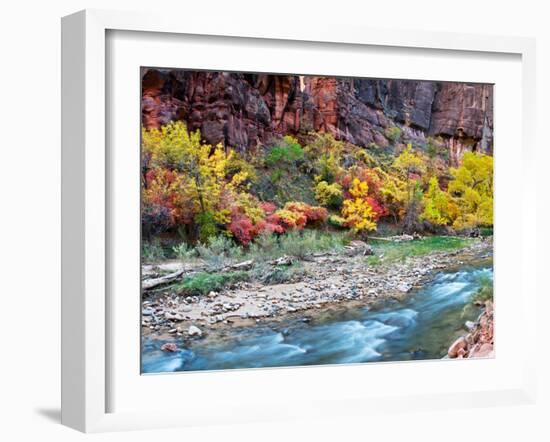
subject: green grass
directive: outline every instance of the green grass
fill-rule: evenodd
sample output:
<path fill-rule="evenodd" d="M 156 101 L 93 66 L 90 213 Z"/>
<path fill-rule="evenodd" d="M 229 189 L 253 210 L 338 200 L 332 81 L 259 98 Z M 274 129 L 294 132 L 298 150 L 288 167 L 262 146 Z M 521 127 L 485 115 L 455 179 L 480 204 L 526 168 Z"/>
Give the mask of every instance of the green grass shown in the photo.
<path fill-rule="evenodd" d="M 480 305 L 485 304 L 485 302 L 489 300 L 492 301 L 493 299 L 493 283 L 492 279 L 486 276 L 482 276 L 479 280 L 480 287 L 476 293 L 472 296 L 472 303 Z"/>
<path fill-rule="evenodd" d="M 441 236 L 433 236 L 411 241 L 403 242 L 395 242 L 375 240 L 368 241 L 372 246 L 374 250 L 374 255 L 367 258 L 368 265 L 378 265 L 384 263 L 403 261 L 407 258 L 421 256 L 436 252 L 458 250 L 467 247 L 472 244 L 475 240 L 468 238 L 464 238 Z"/>
<path fill-rule="evenodd" d="M 242 271 L 232 272 L 214 274 L 203 272 L 184 278 L 182 282 L 178 284 L 174 287 L 177 292 L 189 295 L 203 295 L 207 294 L 211 291 L 218 291 L 227 286 L 240 281 L 244 281 L 249 279 L 249 273 Z"/>

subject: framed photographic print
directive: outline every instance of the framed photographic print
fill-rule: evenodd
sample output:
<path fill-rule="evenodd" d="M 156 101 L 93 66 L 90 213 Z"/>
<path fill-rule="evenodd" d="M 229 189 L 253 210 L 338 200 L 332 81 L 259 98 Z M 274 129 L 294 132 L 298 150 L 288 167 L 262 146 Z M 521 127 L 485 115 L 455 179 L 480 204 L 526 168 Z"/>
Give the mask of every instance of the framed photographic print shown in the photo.
<path fill-rule="evenodd" d="M 533 41 L 526 39 L 336 28 L 328 34 L 307 26 L 299 31 L 209 24 L 181 24 L 166 17 L 87 10 L 63 19 L 63 423 L 83 431 L 189 425 L 368 412 L 531 402 L 535 382 L 531 345 L 513 332 L 516 326 L 534 334 L 534 325 L 525 312 L 537 293 L 528 257 L 536 245 L 526 232 L 535 216 L 529 173 L 536 155 L 531 140 L 532 101 L 534 96 Z M 510 200 L 522 207 L 510 217 Z M 522 172 L 521 182 L 510 178 Z"/>
<path fill-rule="evenodd" d="M 393 361 L 494 356 L 492 268 L 493 188 L 493 84 L 208 71 L 142 67 L 141 219 L 142 263 L 142 373 Z"/>

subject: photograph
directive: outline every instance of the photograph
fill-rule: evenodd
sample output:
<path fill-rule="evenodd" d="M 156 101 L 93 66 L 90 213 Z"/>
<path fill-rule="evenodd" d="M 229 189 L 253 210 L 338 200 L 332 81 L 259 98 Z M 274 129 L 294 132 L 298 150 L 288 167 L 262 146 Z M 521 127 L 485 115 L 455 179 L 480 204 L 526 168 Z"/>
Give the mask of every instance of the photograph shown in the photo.
<path fill-rule="evenodd" d="M 493 84 L 410 79 L 344 77 L 275 73 L 208 71 L 165 67 L 140 67 L 140 148 L 141 272 L 141 374 L 242 369 L 495 357 L 493 282 L 493 157 L 494 153 Z"/>

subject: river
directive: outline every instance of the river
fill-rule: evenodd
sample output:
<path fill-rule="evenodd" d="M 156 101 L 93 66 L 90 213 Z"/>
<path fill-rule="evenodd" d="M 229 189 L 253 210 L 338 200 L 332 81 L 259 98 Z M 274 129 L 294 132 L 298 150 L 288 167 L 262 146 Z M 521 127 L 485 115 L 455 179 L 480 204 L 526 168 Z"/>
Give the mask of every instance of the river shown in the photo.
<path fill-rule="evenodd" d="M 160 350 L 163 340 L 143 338 L 142 347 L 142 373 L 159 373 L 179 371 L 211 370 L 329 364 L 430 359 L 442 358 L 455 338 L 465 333 L 464 325 L 466 321 L 476 319 L 481 310 L 470 303 L 471 297 L 479 289 L 481 278 L 493 278 L 492 265 L 486 262 L 482 265 L 464 267 L 459 270 L 438 273 L 428 284 L 411 294 L 404 301 L 388 300 L 376 306 L 348 308 L 337 307 L 329 308 L 309 322 L 298 319 L 259 324 L 251 327 L 237 327 L 226 330 L 224 337 L 214 342 L 210 339 L 197 340 L 179 352 L 169 353 Z"/>

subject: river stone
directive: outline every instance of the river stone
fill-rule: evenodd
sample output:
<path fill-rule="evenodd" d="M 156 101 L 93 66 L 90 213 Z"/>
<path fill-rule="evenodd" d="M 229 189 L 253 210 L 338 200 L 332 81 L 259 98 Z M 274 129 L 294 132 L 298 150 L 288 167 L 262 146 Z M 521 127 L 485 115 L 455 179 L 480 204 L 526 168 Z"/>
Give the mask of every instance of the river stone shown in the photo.
<path fill-rule="evenodd" d="M 193 325 L 191 325 L 188 330 L 188 335 L 191 336 L 202 336 L 202 330 L 197 327 Z"/>
<path fill-rule="evenodd" d="M 397 288 L 400 292 L 406 293 L 410 291 L 412 289 L 411 285 L 404 283 L 402 283 L 398 285 Z"/>
<path fill-rule="evenodd" d="M 161 346 L 161 350 L 167 352 L 177 352 L 178 350 L 178 348 L 176 344 L 174 343 L 166 343 Z"/>
<path fill-rule="evenodd" d="M 459 355 L 459 350 L 464 349 L 464 351 L 467 347 L 467 342 L 464 336 L 461 336 L 449 347 L 448 352 L 448 356 L 451 358 L 455 358 Z"/>

